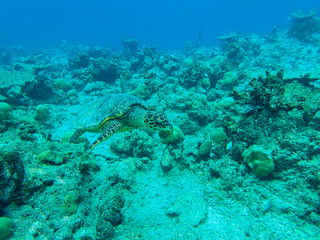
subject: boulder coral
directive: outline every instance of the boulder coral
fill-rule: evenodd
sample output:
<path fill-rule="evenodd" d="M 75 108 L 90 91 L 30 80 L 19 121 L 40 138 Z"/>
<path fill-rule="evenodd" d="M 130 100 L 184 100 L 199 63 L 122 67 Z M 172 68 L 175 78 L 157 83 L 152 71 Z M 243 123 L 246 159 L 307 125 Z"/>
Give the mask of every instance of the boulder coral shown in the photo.
<path fill-rule="evenodd" d="M 0 217 L 0 240 L 4 240 L 9 239 L 9 237 L 13 234 L 14 224 L 13 220 L 7 217 Z"/>
<path fill-rule="evenodd" d="M 222 79 L 221 78 L 218 82 L 220 85 L 222 89 L 227 90 L 232 90 L 232 88 L 236 86 L 238 82 L 238 73 L 235 71 L 228 71 L 230 72 L 226 72 Z"/>
<path fill-rule="evenodd" d="M 35 115 L 35 119 L 39 121 L 45 121 L 49 119 L 50 115 L 49 109 L 44 105 L 38 105 L 36 109 Z"/>
<path fill-rule="evenodd" d="M 200 145 L 198 153 L 198 158 L 202 160 L 207 160 L 210 156 L 210 154 L 212 146 L 212 141 L 210 140 L 206 140 L 208 141 L 205 141 Z"/>
<path fill-rule="evenodd" d="M 0 102 L 0 121 L 7 120 L 13 120 L 15 118 L 11 107 L 10 105 L 4 102 Z"/>
<path fill-rule="evenodd" d="M 210 138 L 214 143 L 219 144 L 225 142 L 229 141 L 228 140 L 228 137 L 226 133 L 224 131 L 222 127 L 217 128 L 213 129 L 210 133 Z"/>

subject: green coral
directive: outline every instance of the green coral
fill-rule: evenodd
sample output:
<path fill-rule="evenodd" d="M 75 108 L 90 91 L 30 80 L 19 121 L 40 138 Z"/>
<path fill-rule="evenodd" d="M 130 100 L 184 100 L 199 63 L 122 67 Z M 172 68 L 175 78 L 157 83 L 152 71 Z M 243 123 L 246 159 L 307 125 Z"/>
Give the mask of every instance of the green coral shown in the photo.
<path fill-rule="evenodd" d="M 58 80 L 57 78 L 54 82 L 56 88 L 60 90 L 64 90 L 62 91 L 67 92 L 73 88 L 72 84 L 68 81 L 64 79 L 60 78 Z"/>
<path fill-rule="evenodd" d="M 205 89 L 209 89 L 211 85 L 210 80 L 208 76 L 203 77 L 199 82 L 199 85 Z"/>
<path fill-rule="evenodd" d="M 85 154 L 81 157 L 81 159 L 78 165 L 78 169 L 82 174 L 86 174 L 91 171 L 91 170 L 95 172 L 96 171 L 100 170 L 100 168 L 95 159 L 95 158 L 91 156 L 93 155 Z"/>
<path fill-rule="evenodd" d="M 235 71 L 228 71 L 230 72 L 226 72 L 222 79 L 221 79 L 218 81 L 221 85 L 223 89 L 227 90 L 231 90 L 238 82 L 238 73 Z"/>
<path fill-rule="evenodd" d="M 64 133 L 61 138 L 60 141 L 61 142 L 69 143 L 71 136 L 72 138 L 73 132 L 64 132 Z"/>
<path fill-rule="evenodd" d="M 198 153 L 198 158 L 202 160 L 205 160 L 209 158 L 210 156 L 210 154 L 212 146 L 212 141 L 210 140 L 206 140 L 208 141 L 203 142 L 200 146 Z"/>
<path fill-rule="evenodd" d="M 147 99 L 149 95 L 150 95 L 146 85 L 145 84 L 141 84 L 139 85 L 131 92 L 129 93 L 143 99 Z"/>
<path fill-rule="evenodd" d="M 38 155 L 38 159 L 39 163 L 43 163 L 49 165 L 56 165 L 56 166 L 64 164 L 67 160 L 69 156 L 68 157 L 68 153 L 62 153 L 50 150 L 45 150 Z"/>
<path fill-rule="evenodd" d="M 0 121 L 7 120 L 14 120 L 15 118 L 15 117 L 13 113 L 12 109 L 10 105 L 4 102 L 0 102 Z"/>
<path fill-rule="evenodd" d="M 210 139 L 215 143 L 219 144 L 225 142 L 229 141 L 228 140 L 228 137 L 226 133 L 224 131 L 222 127 L 218 127 L 220 128 L 216 128 L 211 131 L 210 135 Z"/>
<path fill-rule="evenodd" d="M 226 108 L 228 108 L 234 105 L 235 101 L 233 97 L 225 97 L 221 99 L 218 103 L 221 107 Z"/>
<path fill-rule="evenodd" d="M 76 97 L 74 98 L 78 97 L 78 94 L 76 89 L 72 89 L 68 91 L 66 95 L 66 99 L 67 97 L 68 99 L 72 97 Z"/>
<path fill-rule="evenodd" d="M 179 140 L 183 140 L 184 139 L 184 135 L 181 129 L 175 126 L 173 126 L 173 131 L 171 133 L 167 132 L 160 132 L 159 134 L 161 138 L 161 142 L 164 144 L 174 144 L 178 142 Z"/>
<path fill-rule="evenodd" d="M 63 214 L 69 216 L 73 214 L 77 211 L 78 207 L 78 204 L 79 194 L 72 192 L 74 193 L 67 194 L 63 202 L 62 211 Z"/>
<path fill-rule="evenodd" d="M 45 121 L 49 119 L 50 115 L 49 109 L 44 105 L 38 105 L 36 109 L 35 115 L 35 119 L 39 121 Z"/>
<path fill-rule="evenodd" d="M 265 177 L 272 174 L 274 170 L 274 163 L 272 158 L 270 157 L 268 152 L 262 146 L 258 145 L 253 145 L 251 146 L 245 150 L 243 154 L 244 162 L 246 162 L 252 170 L 254 174 L 258 177 Z"/>

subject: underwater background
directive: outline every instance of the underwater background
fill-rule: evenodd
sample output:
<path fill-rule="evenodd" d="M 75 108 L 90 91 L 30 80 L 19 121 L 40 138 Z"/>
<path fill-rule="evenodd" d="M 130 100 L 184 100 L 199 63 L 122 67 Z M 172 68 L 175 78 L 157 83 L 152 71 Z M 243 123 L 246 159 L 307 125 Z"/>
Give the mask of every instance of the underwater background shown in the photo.
<path fill-rule="evenodd" d="M 75 1 L 53 0 L 44 1 L 38 0 L 25 1 L 17 0 L 1 0 L 0 17 L 0 25 L 1 33 L 0 46 L 7 45 L 21 45 L 25 47 L 40 48 L 49 47 L 59 44 L 63 41 L 92 46 L 115 47 L 121 47 L 119 39 L 129 36 L 137 38 L 140 44 L 150 46 L 156 45 L 159 49 L 170 50 L 183 50 L 185 41 L 191 41 L 207 46 L 215 46 L 219 43 L 216 38 L 228 32 L 241 32 L 245 34 L 250 34 L 254 33 L 262 36 L 270 32 L 275 27 L 286 28 L 290 25 L 287 19 L 291 13 L 301 10 L 305 12 L 318 8 L 320 4 L 317 0 L 294 0 L 290 1 L 264 0 L 253 1 L 247 0 L 239 1 L 235 0 L 221 1 L 199 0 L 178 0 L 172 1 L 168 0 L 158 1 L 138 0 L 134 1 L 122 0 L 112 1 L 96 0 L 92 1 L 84 0 Z"/>
<path fill-rule="evenodd" d="M 42 239 L 81 240 L 128 239 L 161 240 L 262 239 L 320 239 L 320 27 L 319 2 L 310 0 L 302 1 L 209 1 L 205 0 L 149 1 L 144 0 L 94 1 L 42 1 L 0 0 L 0 240 Z"/>

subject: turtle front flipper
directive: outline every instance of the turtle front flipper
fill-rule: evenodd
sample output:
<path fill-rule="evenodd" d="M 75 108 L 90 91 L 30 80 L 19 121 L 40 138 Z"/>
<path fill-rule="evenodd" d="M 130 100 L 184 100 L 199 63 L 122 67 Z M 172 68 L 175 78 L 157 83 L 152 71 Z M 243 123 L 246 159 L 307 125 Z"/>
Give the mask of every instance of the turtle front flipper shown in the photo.
<path fill-rule="evenodd" d="M 73 135 L 72 135 L 69 142 L 71 143 L 75 143 L 84 132 L 86 132 L 86 130 L 82 129 L 78 129 L 78 131 L 77 129 Z"/>
<path fill-rule="evenodd" d="M 86 127 L 78 129 L 77 129 L 73 135 L 71 137 L 69 141 L 71 143 L 75 143 L 80 137 L 82 135 L 86 132 L 99 132 L 99 128 L 98 130 L 97 126 L 88 126 L 90 127 Z"/>
<path fill-rule="evenodd" d="M 102 142 L 107 139 L 115 133 L 120 131 L 120 130 L 122 126 L 119 122 L 115 121 L 114 121 L 104 129 L 103 128 L 103 133 L 91 144 L 88 151 L 91 152 L 93 148 Z"/>

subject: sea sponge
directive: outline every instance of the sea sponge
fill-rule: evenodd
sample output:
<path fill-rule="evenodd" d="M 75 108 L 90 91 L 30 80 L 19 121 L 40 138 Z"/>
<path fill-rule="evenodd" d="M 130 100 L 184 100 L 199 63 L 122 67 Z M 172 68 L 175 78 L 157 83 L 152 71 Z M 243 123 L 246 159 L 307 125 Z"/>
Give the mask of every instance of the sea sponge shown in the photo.
<path fill-rule="evenodd" d="M 181 129 L 175 126 L 173 126 L 173 130 L 171 134 L 161 135 L 161 131 L 159 134 L 161 138 L 161 142 L 164 144 L 174 144 L 178 142 L 179 140 L 183 140 L 185 138 L 183 133 Z"/>
<path fill-rule="evenodd" d="M 7 217 L 0 217 L 0 240 L 4 240 L 9 239 L 9 238 L 13 233 L 14 228 L 14 224 L 13 220 Z"/>
<path fill-rule="evenodd" d="M 246 162 L 252 170 L 254 174 L 258 177 L 265 177 L 273 173 L 274 169 L 274 164 L 273 160 L 269 155 L 268 151 L 261 146 L 259 145 L 253 145 L 246 149 L 243 153 L 244 162 Z"/>
<path fill-rule="evenodd" d="M 15 119 L 15 118 L 14 114 L 10 105 L 4 102 L 0 102 L 0 121 L 7 120 L 11 120 Z"/>

